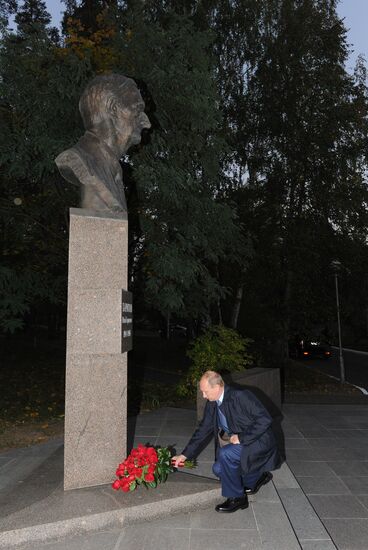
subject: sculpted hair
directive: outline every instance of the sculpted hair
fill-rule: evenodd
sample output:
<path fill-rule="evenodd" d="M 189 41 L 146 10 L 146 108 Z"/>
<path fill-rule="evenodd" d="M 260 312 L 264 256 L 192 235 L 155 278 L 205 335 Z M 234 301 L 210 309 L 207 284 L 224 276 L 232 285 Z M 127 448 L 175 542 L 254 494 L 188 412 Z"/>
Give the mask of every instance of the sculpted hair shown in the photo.
<path fill-rule="evenodd" d="M 202 379 L 207 381 L 210 387 L 214 387 L 216 385 L 224 386 L 224 381 L 220 374 L 214 371 L 207 371 L 203 374 Z"/>
<path fill-rule="evenodd" d="M 125 97 L 128 105 L 131 100 L 130 95 L 137 90 L 135 82 L 131 79 L 122 75 L 114 74 L 109 75 L 101 75 L 94 78 L 86 87 L 79 101 L 79 108 L 85 128 L 90 129 L 97 125 L 106 118 L 106 114 L 110 111 L 117 99 Z"/>

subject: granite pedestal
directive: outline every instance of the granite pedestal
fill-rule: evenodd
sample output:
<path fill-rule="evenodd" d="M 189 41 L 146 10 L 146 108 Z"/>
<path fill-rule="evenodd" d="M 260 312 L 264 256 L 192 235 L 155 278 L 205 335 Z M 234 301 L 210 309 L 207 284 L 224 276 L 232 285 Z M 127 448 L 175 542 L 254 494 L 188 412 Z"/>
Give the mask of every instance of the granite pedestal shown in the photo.
<path fill-rule="evenodd" d="M 127 353 L 122 353 L 122 328 L 123 308 L 122 291 L 127 288 L 128 222 L 125 214 L 108 214 L 80 209 L 71 209 L 70 222 L 67 339 L 65 425 L 64 489 L 72 489 L 99 485 L 109 483 L 114 477 L 116 467 L 126 453 L 127 357 Z"/>

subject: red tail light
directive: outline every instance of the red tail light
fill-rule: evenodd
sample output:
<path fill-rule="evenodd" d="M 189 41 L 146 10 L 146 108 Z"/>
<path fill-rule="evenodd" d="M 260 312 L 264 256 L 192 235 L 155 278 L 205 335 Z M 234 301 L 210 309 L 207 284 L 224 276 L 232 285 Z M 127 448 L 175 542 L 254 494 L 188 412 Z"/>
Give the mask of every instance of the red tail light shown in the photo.
<path fill-rule="evenodd" d="M 304 357 L 305 356 L 309 355 L 309 352 L 305 351 L 303 353 Z"/>

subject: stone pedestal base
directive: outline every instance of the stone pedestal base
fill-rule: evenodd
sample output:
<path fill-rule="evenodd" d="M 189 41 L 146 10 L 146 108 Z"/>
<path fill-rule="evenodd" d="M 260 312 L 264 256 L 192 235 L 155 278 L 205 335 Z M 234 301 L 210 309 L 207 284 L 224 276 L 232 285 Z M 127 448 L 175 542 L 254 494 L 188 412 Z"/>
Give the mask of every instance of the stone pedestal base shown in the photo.
<path fill-rule="evenodd" d="M 103 215 L 81 209 L 71 209 L 70 226 L 68 300 L 65 425 L 64 489 L 72 489 L 109 483 L 114 479 L 117 465 L 126 455 L 127 354 L 122 352 L 122 289 L 127 289 L 127 243 L 128 223 L 125 217 L 117 215 Z"/>

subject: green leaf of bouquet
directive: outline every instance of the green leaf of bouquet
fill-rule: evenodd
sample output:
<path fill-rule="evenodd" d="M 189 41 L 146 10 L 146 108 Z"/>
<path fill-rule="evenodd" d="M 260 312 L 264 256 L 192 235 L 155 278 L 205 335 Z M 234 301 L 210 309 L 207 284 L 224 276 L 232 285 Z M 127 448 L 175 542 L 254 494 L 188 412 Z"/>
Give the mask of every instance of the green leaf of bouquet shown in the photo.
<path fill-rule="evenodd" d="M 129 491 L 131 492 L 135 490 L 137 485 L 136 481 L 135 481 L 131 483 L 129 487 Z"/>

